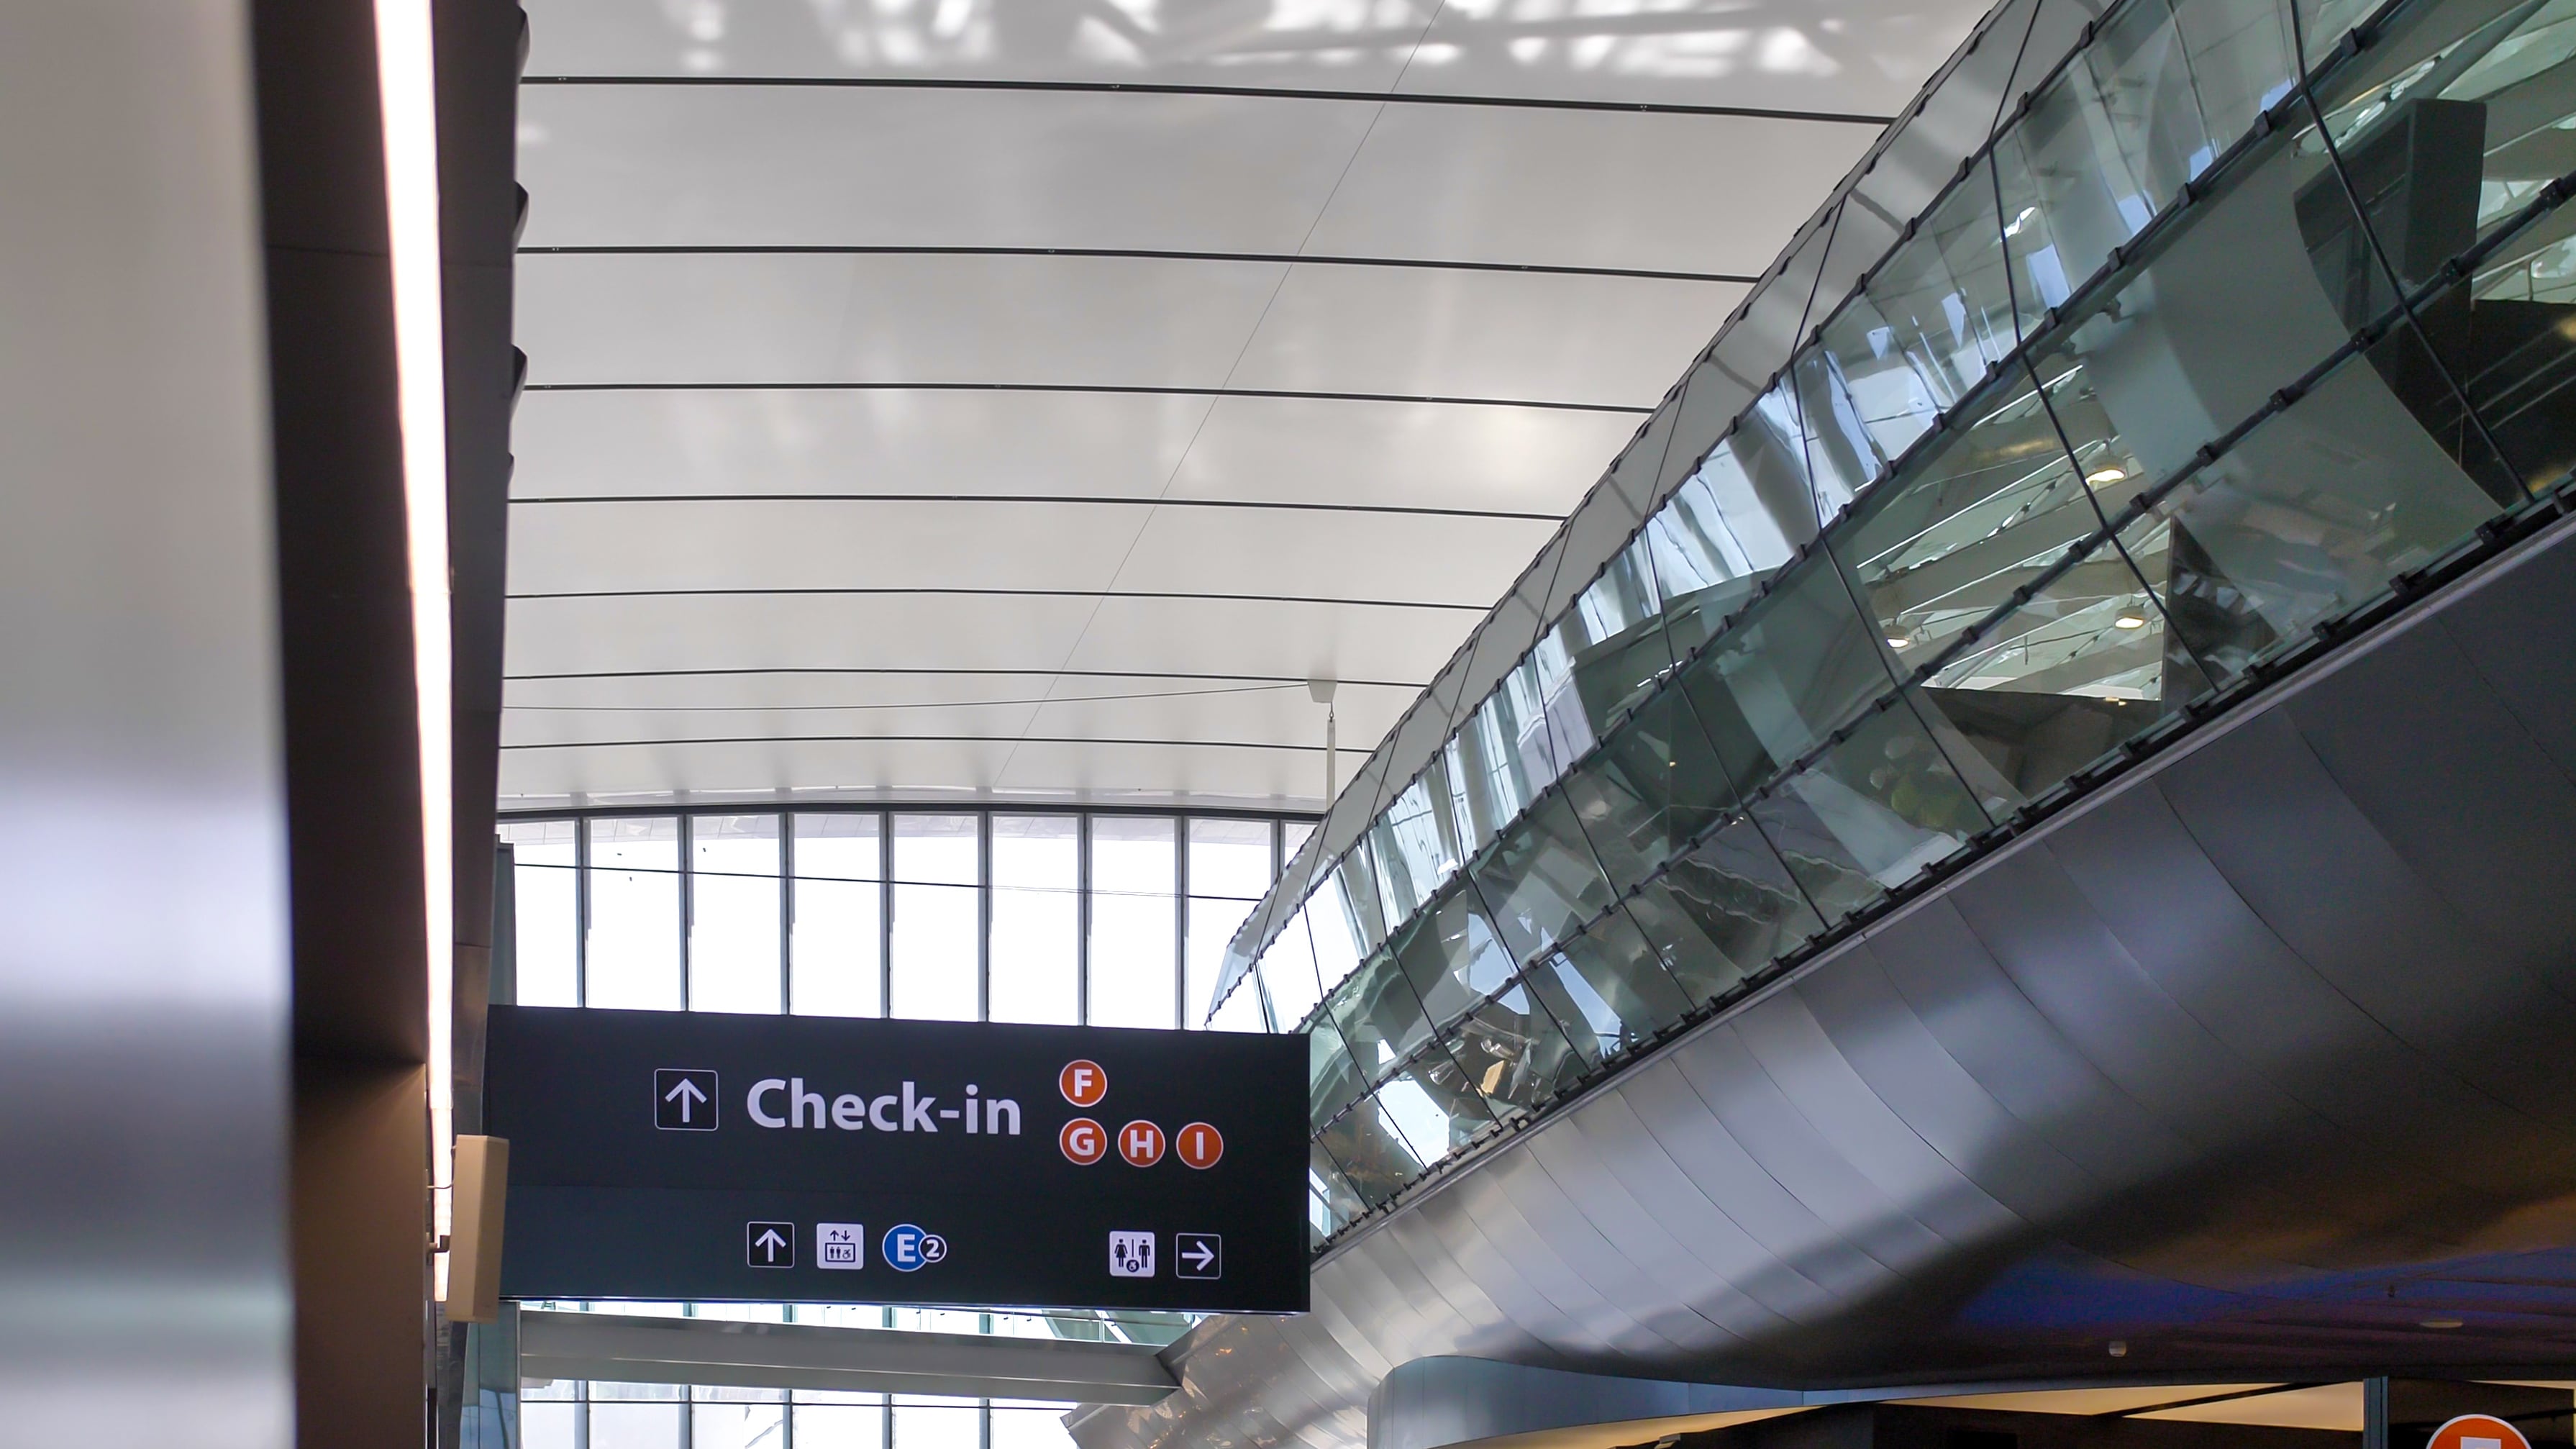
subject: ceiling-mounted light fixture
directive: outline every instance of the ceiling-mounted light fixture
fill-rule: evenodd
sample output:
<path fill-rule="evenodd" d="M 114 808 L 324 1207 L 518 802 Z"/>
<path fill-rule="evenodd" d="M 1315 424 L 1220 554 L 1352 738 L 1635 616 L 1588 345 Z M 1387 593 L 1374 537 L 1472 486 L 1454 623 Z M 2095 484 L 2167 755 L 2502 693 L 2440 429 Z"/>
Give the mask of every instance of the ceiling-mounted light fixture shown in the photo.
<path fill-rule="evenodd" d="M 452 650 L 451 646 L 441 262 L 433 40 L 429 0 L 374 0 L 380 99 L 413 639 L 427 970 L 426 1076 L 430 1120 L 434 1235 L 447 1234 L 452 1185 L 453 809 L 451 738 Z M 435 1254 L 435 1293 L 444 1300 L 448 1254 Z"/>
<path fill-rule="evenodd" d="M 1885 641 L 1891 649 L 1902 650 L 1911 646 L 1915 639 L 1909 634 L 1888 634 Z"/>
<path fill-rule="evenodd" d="M 2008 237 L 2017 236 L 2027 224 L 2038 216 L 2038 207 L 2029 206 L 2022 209 L 2004 229 L 2004 235 Z"/>
<path fill-rule="evenodd" d="M 2107 464 L 2085 473 L 2085 481 L 2091 484 L 2105 485 L 2122 481 L 2127 477 L 2126 471 L 2118 465 Z"/>
<path fill-rule="evenodd" d="M 2147 617 L 2139 610 L 2131 609 L 2122 611 L 2113 621 L 2114 627 L 2123 630 L 2134 630 L 2144 628 L 2148 622 Z"/>
<path fill-rule="evenodd" d="M 2463 1327 L 2463 1320 L 2455 1318 L 2434 1318 L 2419 1321 L 2419 1327 L 2436 1330 L 2453 1330 Z"/>

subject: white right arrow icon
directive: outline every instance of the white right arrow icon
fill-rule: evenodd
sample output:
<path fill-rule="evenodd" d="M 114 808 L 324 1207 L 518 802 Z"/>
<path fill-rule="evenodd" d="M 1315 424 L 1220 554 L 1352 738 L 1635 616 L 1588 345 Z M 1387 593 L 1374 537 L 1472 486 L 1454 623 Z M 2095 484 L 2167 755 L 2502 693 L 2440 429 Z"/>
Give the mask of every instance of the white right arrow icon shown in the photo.
<path fill-rule="evenodd" d="M 1192 1267 L 1203 1270 L 1213 1262 L 1216 1256 L 1213 1250 L 1203 1241 L 1194 1241 L 1182 1252 L 1182 1257 L 1190 1263 Z"/>
<path fill-rule="evenodd" d="M 681 1120 L 683 1124 L 691 1123 L 693 1106 L 707 1102 L 706 1094 L 691 1080 L 683 1078 L 663 1097 L 667 1101 L 677 1101 L 680 1105 Z"/>

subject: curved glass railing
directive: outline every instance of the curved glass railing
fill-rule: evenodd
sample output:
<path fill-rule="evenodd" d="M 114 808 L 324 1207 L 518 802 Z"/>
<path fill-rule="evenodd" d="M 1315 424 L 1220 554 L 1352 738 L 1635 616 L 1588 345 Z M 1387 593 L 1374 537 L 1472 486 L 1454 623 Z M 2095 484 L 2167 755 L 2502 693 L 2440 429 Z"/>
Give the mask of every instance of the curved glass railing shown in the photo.
<path fill-rule="evenodd" d="M 2369 19 L 2315 0 L 2128 0 L 2095 22 L 1900 231 L 1860 178 L 1774 275 L 1813 278 L 1778 351 L 1791 359 L 1757 389 L 1729 375 L 1730 339 L 1760 319 L 1761 299 L 1712 345 L 1615 468 L 1656 476 L 1655 509 L 1487 696 L 1454 710 L 1446 741 L 1335 859 L 1284 879 L 1238 939 L 1242 985 L 1216 1009 L 1307 1028 L 1313 1048 L 1311 1209 L 1319 1240 L 1685 1023 L 1742 996 L 1816 946 L 2311 655 L 2337 624 L 2411 595 L 2567 482 L 2576 442 L 2576 0 L 2409 0 Z M 2023 21 L 2020 69 L 2055 1 Z"/>

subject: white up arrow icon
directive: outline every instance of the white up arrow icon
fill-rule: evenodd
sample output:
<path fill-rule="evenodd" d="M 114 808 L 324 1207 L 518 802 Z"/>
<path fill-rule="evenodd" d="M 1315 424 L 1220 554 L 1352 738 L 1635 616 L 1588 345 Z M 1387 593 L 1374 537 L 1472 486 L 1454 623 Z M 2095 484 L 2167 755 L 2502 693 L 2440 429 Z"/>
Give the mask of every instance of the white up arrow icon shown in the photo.
<path fill-rule="evenodd" d="M 679 1104 L 681 1122 L 685 1125 L 691 1123 L 693 1106 L 701 1105 L 708 1099 L 692 1080 L 683 1077 L 663 1098 Z"/>
<path fill-rule="evenodd" d="M 785 1244 L 785 1240 L 775 1228 L 770 1228 L 760 1235 L 756 1242 L 764 1251 L 765 1257 L 774 1259 Z"/>

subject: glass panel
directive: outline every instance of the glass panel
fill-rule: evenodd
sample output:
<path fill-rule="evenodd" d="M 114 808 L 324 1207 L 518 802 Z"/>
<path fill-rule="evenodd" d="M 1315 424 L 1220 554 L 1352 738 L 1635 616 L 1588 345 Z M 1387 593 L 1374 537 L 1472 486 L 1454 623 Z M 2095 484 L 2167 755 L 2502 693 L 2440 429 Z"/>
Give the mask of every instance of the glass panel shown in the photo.
<path fill-rule="evenodd" d="M 689 1449 L 783 1449 L 786 1431 L 784 1403 L 699 1403 L 692 1407 Z"/>
<path fill-rule="evenodd" d="M 979 1449 L 983 1430 L 981 1406 L 974 1400 L 937 1396 L 897 1394 L 893 1396 L 892 1421 L 893 1449 Z"/>
<path fill-rule="evenodd" d="M 795 1449 L 882 1449 L 887 1410 L 877 1405 L 809 1404 L 801 1400 L 792 1408 Z"/>
<path fill-rule="evenodd" d="M 1810 500 L 1794 478 L 1757 479 L 1738 462 L 1731 439 L 1712 450 L 1648 524 L 1647 536 L 1670 654 L 1679 659 L 1742 609 L 1759 584 L 1788 561 L 1796 547 L 1814 536 Z"/>
<path fill-rule="evenodd" d="M 1587 735 L 1596 741 L 1614 722 L 1637 707 L 1647 692 L 1669 671 L 1672 656 L 1665 632 L 1650 539 L 1642 535 L 1621 550 L 1579 597 L 1555 632 L 1572 666 L 1574 703 L 1588 724 Z"/>
<path fill-rule="evenodd" d="M 1926 683 L 1919 696 L 1951 759 L 1992 816 L 2003 817 L 2209 688 L 2195 661 L 2169 638 L 2163 611 L 2122 551 L 2106 542 L 2003 619 Z"/>
<path fill-rule="evenodd" d="M 1289 820 L 1282 823 L 1282 864 L 1294 858 L 1314 832 L 1317 824 L 1310 820 Z"/>
<path fill-rule="evenodd" d="M 2576 426 L 2559 402 L 2576 367 L 2576 340 L 2562 332 L 2570 309 L 2541 295 L 2563 277 L 2570 225 L 2559 217 L 2527 230 L 2482 263 L 2478 273 L 2419 296 L 2475 240 L 2524 223 L 2531 201 L 2576 160 L 2576 12 L 2561 0 L 2535 8 L 2519 7 L 2462 33 L 2483 7 L 2419 6 L 2392 26 L 2392 38 L 2322 98 L 2332 108 L 2341 165 L 2369 221 L 2375 248 L 2349 237 L 2333 250 L 2312 229 L 2309 240 L 2323 280 L 2344 294 L 2347 323 L 2384 310 L 2404 291 L 2427 349 L 2414 374 L 2386 373 L 2391 388 L 2501 504 L 2514 501 L 2526 483 L 2549 487 L 2576 457 Z M 2500 483 L 2482 460 L 2496 450 L 2513 460 Z M 2385 83 L 2370 84 L 2400 58 L 2421 58 Z M 2477 405 L 2478 420 L 2459 418 L 2458 391 Z M 2474 435 L 2451 445 L 2455 430 Z"/>
<path fill-rule="evenodd" d="M 1177 991 L 1176 820 L 1168 816 L 1098 816 L 1091 819 L 1091 926 L 1087 1021 L 1096 1025 L 1172 1028 L 1179 1024 Z"/>
<path fill-rule="evenodd" d="M 1381 1205 L 1406 1183 L 1419 1175 L 1423 1164 L 1408 1141 L 1386 1121 L 1376 1097 L 1364 1097 L 1322 1131 L 1317 1141 L 1341 1167 L 1345 1186 L 1370 1208 Z"/>
<path fill-rule="evenodd" d="M 513 845 L 513 874 L 515 1002 L 528 1005 L 571 1006 L 579 1004 L 576 842 L 577 820 L 503 822 L 497 831 L 500 839 Z"/>
<path fill-rule="evenodd" d="M 1205 1030 L 1262 1033 L 1293 1029 L 1293 1023 L 1283 1029 L 1269 1012 L 1260 977 L 1248 974 L 1234 988 L 1205 1023 Z"/>
<path fill-rule="evenodd" d="M 2528 227 L 2489 257 L 2472 282 L 2470 351 L 2454 372 L 2491 438 L 2529 491 L 2558 487 L 2576 468 L 2576 330 L 2568 320 L 2576 317 L 2576 207 L 2562 207 Z"/>
<path fill-rule="evenodd" d="M 993 816 L 989 1020 L 1073 1024 L 1079 1022 L 1079 818 L 1071 815 Z"/>
<path fill-rule="evenodd" d="M 1389 951 L 1381 949 L 1329 997 L 1331 1015 L 1364 1075 L 1374 1080 L 1429 1038 L 1431 1029 L 1420 1001 L 1400 964 Z"/>
<path fill-rule="evenodd" d="M 793 920 L 791 936 L 791 1010 L 807 1015 L 882 1016 L 882 909 L 880 817 L 870 812 L 795 815 Z"/>
<path fill-rule="evenodd" d="M 1073 1449 L 1074 1442 L 1063 1421 L 1065 1410 L 1062 1406 L 1042 1408 L 997 1408 L 990 1410 L 990 1449 Z M 800 1443 L 797 1449 L 809 1449 Z"/>
<path fill-rule="evenodd" d="M 2122 535 L 2133 557 L 2166 559 L 2164 589 L 2174 627 L 2197 658 L 2223 680 L 2319 620 L 2380 593 L 2394 573 L 2421 565 L 2462 540 L 2496 509 L 2487 492 L 2467 476 L 2394 394 L 2373 357 L 2348 360 L 2291 408 L 2254 430 L 2229 454 L 2191 475 Z M 2383 347 L 2421 347 L 2402 326 Z"/>
<path fill-rule="evenodd" d="M 1367 1206 L 1350 1187 L 1338 1162 L 1320 1144 L 1310 1145 L 1310 1164 L 1308 1178 L 1309 1217 L 1313 1241 L 1319 1242 L 1366 1211 Z"/>
<path fill-rule="evenodd" d="M 1355 951 L 1368 951 L 1381 943 L 1390 924 L 1386 917 L 1366 835 L 1355 841 L 1333 864 L 1329 873 L 1329 898 L 1341 907 L 1336 918 L 1346 926 Z"/>
<path fill-rule="evenodd" d="M 1226 819 L 1191 819 L 1186 823 L 1187 875 L 1189 894 L 1185 951 L 1184 1026 L 1198 1027 L 1211 1007 L 1209 997 L 1222 969 L 1225 947 L 1269 886 L 1275 872 L 1271 858 L 1271 823 L 1266 820 Z"/>
<path fill-rule="evenodd" d="M 1568 970 L 1582 978 L 1616 1017 L 1616 1042 L 1594 1022 L 1605 1053 L 1639 1042 L 1680 1017 L 1691 1004 L 1624 909 L 1610 911 L 1565 945 L 1551 961 L 1557 964 L 1560 981 Z"/>
<path fill-rule="evenodd" d="M 2035 386 L 2018 374 L 2006 391 L 1980 402 L 1982 417 L 1943 439 L 1919 466 L 1872 497 L 1834 541 L 1834 549 L 1856 578 L 1887 648 L 1906 666 L 1939 653 L 1960 631 L 1987 617 L 2079 540 L 2099 532 L 2103 523 Z"/>
<path fill-rule="evenodd" d="M 1525 985 L 1516 982 L 1476 1006 L 1457 1026 L 1448 1050 L 1466 1082 L 1486 1099 L 1488 1108 L 1498 1119 L 1529 1112 L 1571 1086 L 1588 1064 L 1575 1051 L 1556 1022 Z"/>
<path fill-rule="evenodd" d="M 1622 890 L 1643 880 L 1663 865 L 1688 837 L 1732 803 L 1732 791 L 1715 772 L 1713 756 L 1698 739 L 1675 739 L 1675 723 L 1687 713 L 1676 688 L 1656 694 L 1612 735 L 1593 758 L 1566 778 L 1564 793 L 1612 887 Z M 1696 738 L 1696 725 L 1684 723 L 1683 729 Z"/>
<path fill-rule="evenodd" d="M 1629 914 L 1668 971 L 1694 1003 L 1713 1000 L 1765 969 L 1771 962 L 1822 931 L 1824 925 L 1773 848 L 1749 819 L 1739 818 L 1719 828 L 1626 903 Z"/>
<path fill-rule="evenodd" d="M 2116 462 L 2132 485 L 2174 475 L 2200 447 L 2263 407 L 2270 395 L 2342 345 L 2350 331 L 2302 236 L 2312 231 L 2330 251 L 2352 234 L 2351 211 L 2322 157 L 2298 154 L 2284 133 L 2260 144 L 2150 257 L 2120 275 L 2072 321 L 2062 341 L 2035 366 L 2055 391 L 2074 368 L 2083 370 L 2100 419 L 2087 427 L 2068 419 L 2068 431 L 2081 449 L 2096 439 L 2116 440 Z"/>
<path fill-rule="evenodd" d="M 1947 373 L 1921 367 L 1897 339 L 1897 333 L 1865 291 L 1849 300 L 1822 329 L 1822 358 L 1814 366 L 1830 365 L 1857 423 L 1882 458 L 1896 459 L 1936 424 L 1946 400 L 1933 389 L 1945 381 Z"/>
<path fill-rule="evenodd" d="M 1393 952 L 1436 1029 L 1443 1026 L 1503 985 L 1513 974 L 1514 963 L 1501 944 L 1479 898 L 1464 890 L 1450 893 L 1399 935 Z"/>
<path fill-rule="evenodd" d="M 1483 1100 L 1445 1048 L 1435 1040 L 1375 1090 L 1382 1115 L 1412 1145 L 1416 1159 L 1427 1166 L 1450 1155 L 1492 1125 L 1493 1119 Z"/>
<path fill-rule="evenodd" d="M 1411 915 L 1455 868 L 1456 862 L 1441 834 L 1439 815 L 1424 776 L 1417 776 L 1397 797 L 1370 831 L 1371 851 L 1391 921 Z"/>
<path fill-rule="evenodd" d="M 684 1007 L 679 910 L 679 825 L 676 817 L 595 819 L 590 822 L 590 917 L 585 957 L 586 1006 L 673 1010 Z"/>
<path fill-rule="evenodd" d="M 2150 191 L 2115 141 L 2113 124 L 2105 113 L 2093 74 L 2080 63 L 2035 97 L 2031 111 L 1998 144 L 1995 154 L 2003 232 L 2019 335 L 2028 336 L 2111 256 L 2112 249 L 2134 237 L 2173 194 Z M 2215 154 L 2202 147 L 2202 165 Z"/>
<path fill-rule="evenodd" d="M 1258 968 L 1279 1030 L 1293 1030 L 1311 1014 L 1324 995 L 1317 977 L 1308 917 L 1311 907 L 1299 910 L 1261 958 Z"/>
<path fill-rule="evenodd" d="M 588 1449 L 682 1449 L 687 1405 L 673 1403 L 593 1403 L 588 1406 Z"/>
<path fill-rule="evenodd" d="M 1366 948 L 1348 908 L 1348 898 L 1337 881 L 1327 882 L 1310 897 L 1306 917 L 1311 940 L 1311 956 L 1321 991 L 1329 992 L 1355 970 Z"/>
<path fill-rule="evenodd" d="M 1825 555 L 1817 555 L 1783 577 L 1746 614 L 1744 623 L 1717 647 L 1681 672 L 1683 691 L 1722 768 L 1738 789 L 1751 790 L 1820 743 L 1826 733 L 1893 686 L 1878 629 L 1864 622 L 1850 592 Z"/>
<path fill-rule="evenodd" d="M 579 1449 L 579 1420 L 586 1406 L 578 1403 L 547 1403 L 531 1402 L 523 1395 L 519 1410 L 522 1449 Z"/>
<path fill-rule="evenodd" d="M 1855 497 L 1887 469 L 1887 461 L 1863 422 L 1860 402 L 1850 391 L 1831 352 L 1812 347 L 1802 354 L 1793 370 L 1802 449 L 1817 518 L 1827 522 L 1839 516 Z"/>
<path fill-rule="evenodd" d="M 1364 1086 L 1358 1066 L 1346 1048 L 1343 1037 L 1329 1018 L 1319 1018 L 1307 1032 L 1310 1061 L 1310 1121 L 1325 1122 L 1359 1096 Z"/>
<path fill-rule="evenodd" d="M 1991 825 L 1913 712 L 1901 703 L 1872 712 L 1839 744 L 1808 769 L 1754 802 L 1750 813 L 1829 925 L 1959 849 L 1967 838 Z"/>
<path fill-rule="evenodd" d="M 902 1018 L 973 1020 L 979 1015 L 980 849 L 976 815 L 894 815 L 892 864 L 894 891 L 891 1015 Z"/>
<path fill-rule="evenodd" d="M 1864 291 L 1869 309 L 1837 317 L 1828 349 L 1859 377 L 1858 359 L 1871 358 L 1870 375 L 1880 375 L 1898 357 L 1913 373 L 1923 396 L 1940 409 L 1952 408 L 2016 342 L 1993 183 L 1985 162 L 1959 181 L 1870 279 Z M 1913 396 L 1880 379 L 1855 399 L 1859 416 L 1874 416 Z"/>
<path fill-rule="evenodd" d="M 1480 705 L 1455 739 L 1459 753 L 1458 787 L 1468 797 L 1470 814 L 1484 838 L 1519 814 L 1543 783 L 1553 776 L 1534 697 L 1514 686 L 1519 676 L 1516 670 Z"/>
<path fill-rule="evenodd" d="M 1519 826 L 1497 841 L 1472 868 L 1473 881 L 1515 962 L 1523 962 L 1566 938 L 1610 905 L 1614 897 L 1564 794 L 1556 791 L 1539 803 Z"/>
<path fill-rule="evenodd" d="M 688 1004 L 695 1010 L 776 1013 L 784 1009 L 781 961 L 780 816 L 697 815 L 690 818 L 691 894 Z"/>

